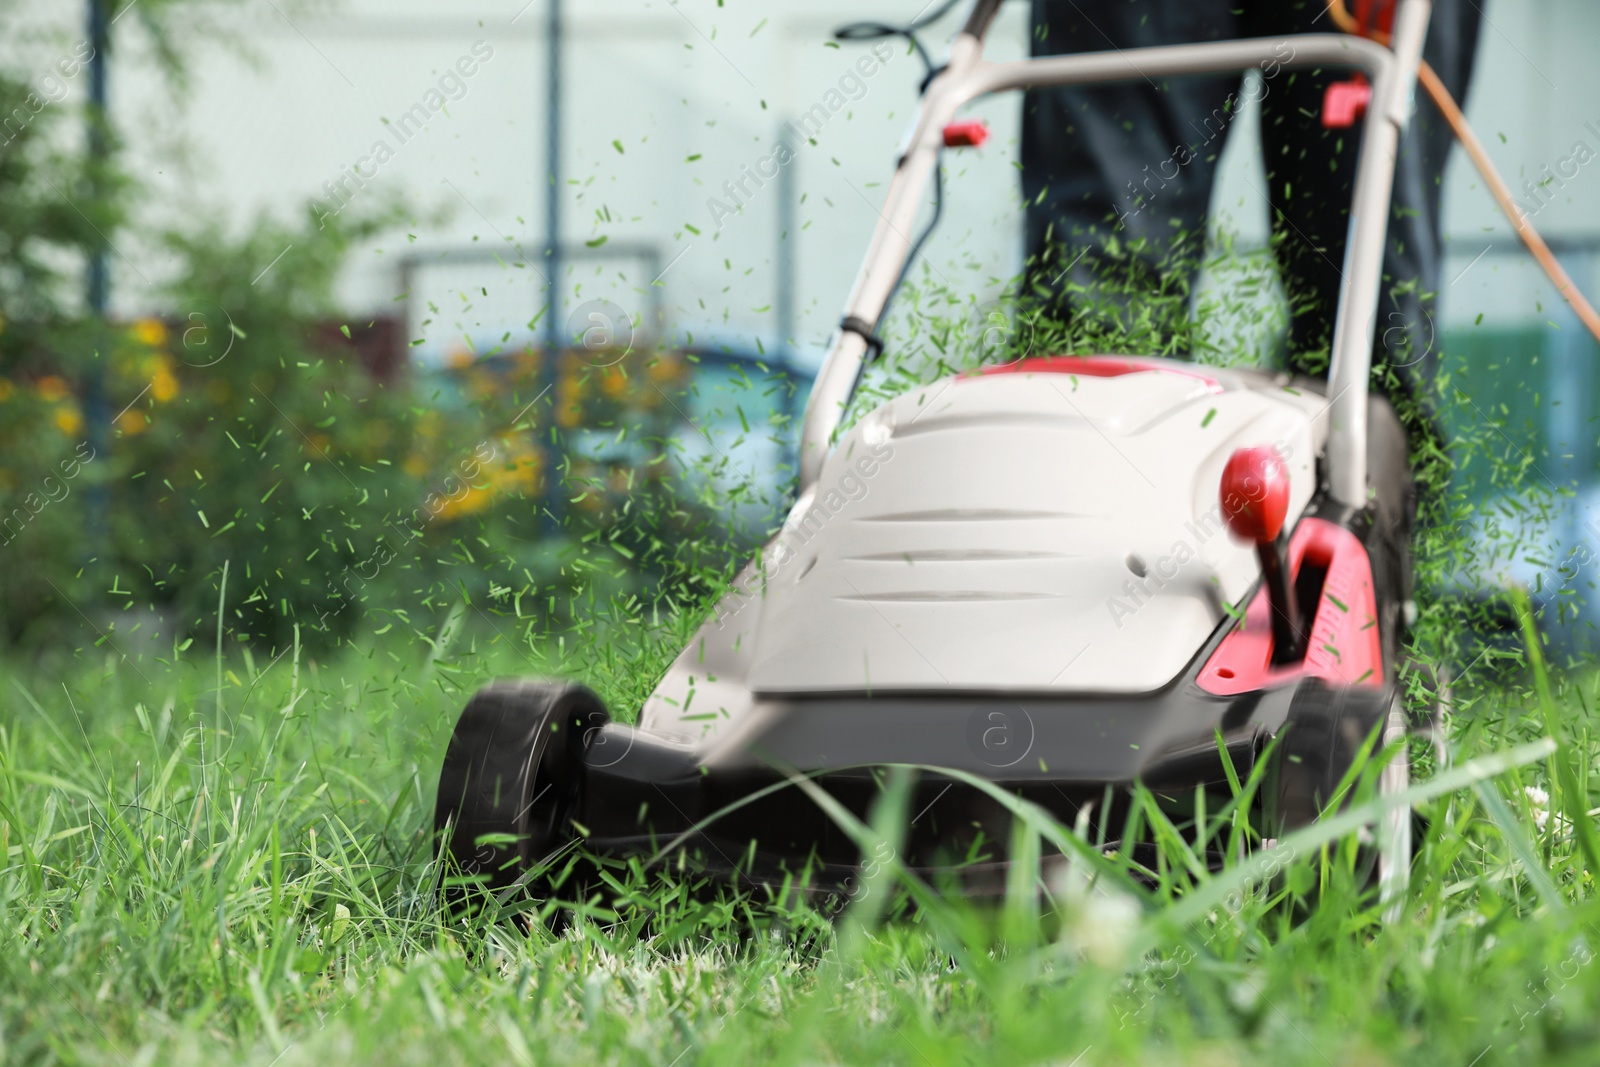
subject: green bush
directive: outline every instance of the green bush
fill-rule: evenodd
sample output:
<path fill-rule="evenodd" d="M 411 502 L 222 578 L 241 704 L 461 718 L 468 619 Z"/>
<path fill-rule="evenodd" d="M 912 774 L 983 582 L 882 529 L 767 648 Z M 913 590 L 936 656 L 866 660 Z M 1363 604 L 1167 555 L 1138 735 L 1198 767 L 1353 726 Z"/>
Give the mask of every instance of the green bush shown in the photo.
<path fill-rule="evenodd" d="M 631 595 L 703 596 L 708 561 L 721 561 L 726 536 L 707 536 L 716 512 L 684 495 L 671 454 L 688 367 L 675 352 L 632 353 L 614 363 L 564 352 L 552 383 L 538 351 L 490 354 L 441 375 L 405 375 L 386 385 L 358 366 L 346 348 L 318 340 L 318 326 L 336 315 L 327 295 L 350 244 L 375 232 L 384 217 L 297 229 L 263 221 L 239 239 L 211 229 L 167 238 L 184 271 L 171 294 L 174 316 L 103 330 L 98 360 L 115 419 L 106 448 L 88 446 L 80 380 L 54 373 L 0 381 L 0 519 L 8 551 L 31 565 L 5 568 L 0 617 L 9 640 L 31 645 L 95 636 L 118 650 L 153 639 L 159 649 L 221 625 L 230 637 L 280 651 L 296 638 L 312 650 L 395 625 L 428 636 L 459 603 L 486 632 L 542 633 Z M 567 454 L 577 438 L 604 440 Z"/>

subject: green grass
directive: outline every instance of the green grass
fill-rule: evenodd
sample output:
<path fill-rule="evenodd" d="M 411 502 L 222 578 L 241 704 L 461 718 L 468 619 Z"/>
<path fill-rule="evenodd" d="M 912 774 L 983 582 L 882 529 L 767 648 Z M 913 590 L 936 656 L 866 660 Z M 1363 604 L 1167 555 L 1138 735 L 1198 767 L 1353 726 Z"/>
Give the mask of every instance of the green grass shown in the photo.
<path fill-rule="evenodd" d="M 1431 659 L 1472 664 L 1446 727 L 1453 764 L 1441 770 L 1418 741 L 1410 802 L 1426 821 L 1399 921 L 1385 925 L 1377 897 L 1354 873 L 1353 829 L 1382 809 L 1363 784 L 1346 813 L 1208 875 L 1178 833 L 1167 833 L 1153 888 L 1126 880 L 1129 861 L 1019 805 L 1011 852 L 1021 858 L 1004 904 L 982 908 L 930 896 L 895 863 L 909 771 L 893 774 L 869 826 L 834 811 L 873 861 L 840 919 L 750 896 L 702 896 L 669 879 L 621 871 L 559 935 L 486 916 L 459 922 L 442 915 L 430 834 L 439 760 L 459 709 L 474 689 L 494 675 L 548 673 L 581 679 L 629 719 L 701 614 L 667 598 L 718 579 L 699 571 L 649 602 L 610 597 L 598 581 L 572 597 L 578 625 L 556 636 L 531 633 L 524 619 L 455 605 L 430 634 L 372 636 L 318 662 L 293 647 L 279 656 L 189 652 L 127 661 L 106 643 L 39 660 L 0 662 L 0 930 L 0 1054 L 9 1062 L 109 1064 L 751 1064 L 1430 1064 L 1593 1063 L 1600 1030 L 1600 908 L 1592 893 L 1600 846 L 1591 828 L 1595 674 L 1550 676 L 1512 647 L 1462 654 L 1465 613 L 1438 599 L 1424 603 L 1417 644 Z M 1514 531 L 1485 547 L 1463 533 L 1474 506 L 1445 492 L 1435 456 L 1418 571 L 1432 587 L 1460 569 L 1491 575 L 1484 554 L 1522 551 Z M 921 348 L 873 367 L 862 404 L 968 362 L 959 315 L 912 331 Z M 1552 508 L 1495 424 L 1455 438 L 1526 509 Z M 1161 324 L 1140 322 L 1151 344 L 1023 337 L 1042 351 L 1154 350 Z M 1247 838 L 1244 803 L 1206 812 L 1207 835 Z M 916 315 L 945 314 L 938 293 L 907 291 Z M 1040 876 L 1051 853 L 1072 858 L 1066 872 Z M 1145 793 L 1145 817 L 1159 827 L 1163 810 Z"/>
<path fill-rule="evenodd" d="M 698 902 L 668 883 L 625 879 L 559 937 L 506 922 L 449 923 L 439 912 L 429 838 L 435 773 L 455 712 L 473 687 L 492 675 L 564 667 L 620 702 L 638 695 L 686 623 L 672 619 L 657 632 L 622 627 L 558 663 L 536 665 L 496 643 L 429 658 L 398 645 L 319 665 L 290 652 L 276 662 L 99 658 L 6 667 L 0 733 L 0 907 L 6 939 L 0 958 L 0 1046 L 7 1061 L 117 1064 L 534 1063 L 1430 1063 L 1593 1062 L 1600 992 L 1588 833 L 1571 835 L 1560 811 L 1588 820 L 1592 681 L 1528 678 L 1477 696 L 1453 718 L 1457 787 L 1419 804 L 1427 819 L 1402 922 L 1381 925 L 1376 901 L 1344 872 L 1350 852 L 1303 838 L 1212 879 L 1175 874 L 1157 891 L 1087 888 L 1099 854 L 1080 855 L 1070 829 L 1021 819 L 1018 843 L 1080 857 L 1041 918 L 1032 885 L 1020 883 L 1008 907 L 983 911 L 934 900 L 914 918 L 883 918 L 895 884 L 892 817 L 855 828 L 869 853 L 891 857 L 840 922 L 742 897 Z M 1547 737 L 1561 742 L 1557 753 L 1505 771 L 1461 762 Z M 1556 816 L 1535 811 L 1524 786 L 1548 790 Z"/>

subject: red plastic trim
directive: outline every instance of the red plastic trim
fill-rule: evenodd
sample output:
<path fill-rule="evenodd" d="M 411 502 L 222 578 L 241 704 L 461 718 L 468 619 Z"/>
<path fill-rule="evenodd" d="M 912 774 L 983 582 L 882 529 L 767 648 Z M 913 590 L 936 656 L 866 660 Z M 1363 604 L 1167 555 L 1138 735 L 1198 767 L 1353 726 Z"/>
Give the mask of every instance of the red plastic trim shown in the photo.
<path fill-rule="evenodd" d="M 1325 90 L 1321 120 L 1323 127 L 1327 129 L 1344 129 L 1351 128 L 1364 117 L 1370 106 L 1373 89 L 1364 77 L 1358 74 L 1352 80 L 1335 82 L 1328 85 Z"/>
<path fill-rule="evenodd" d="M 1331 684 L 1380 687 L 1383 683 L 1383 667 L 1371 565 L 1364 547 L 1352 532 L 1320 518 L 1306 518 L 1299 524 L 1290 541 L 1290 573 L 1296 574 L 1307 556 L 1327 567 L 1323 594 L 1317 608 L 1303 663 L 1272 667 L 1272 631 L 1267 590 L 1260 589 L 1247 608 L 1243 624 L 1228 634 L 1198 675 L 1197 683 L 1209 694 L 1227 696 L 1277 686 L 1308 676 L 1321 678 Z"/>
<path fill-rule="evenodd" d="M 947 124 L 943 129 L 943 142 L 946 147 L 981 147 L 986 141 L 990 132 L 982 120 L 959 120 Z"/>
<path fill-rule="evenodd" d="M 1169 373 L 1191 378 L 1205 383 L 1213 393 L 1224 392 L 1223 386 L 1216 379 L 1198 370 L 1142 361 L 1134 358 L 1109 356 L 1051 356 L 1025 358 L 1011 363 L 983 368 L 976 373 L 981 376 L 1020 373 L 1057 373 L 1093 377 L 1115 377 L 1134 373 L 1149 372 Z"/>

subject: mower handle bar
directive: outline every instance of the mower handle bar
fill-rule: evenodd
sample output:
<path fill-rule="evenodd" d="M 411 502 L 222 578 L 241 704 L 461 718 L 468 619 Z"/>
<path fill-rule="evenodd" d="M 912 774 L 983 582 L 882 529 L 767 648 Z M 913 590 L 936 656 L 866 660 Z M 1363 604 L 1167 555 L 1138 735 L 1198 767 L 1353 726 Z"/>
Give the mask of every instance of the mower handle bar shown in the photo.
<path fill-rule="evenodd" d="M 942 129 L 968 102 L 986 95 L 1038 86 L 1064 86 L 1246 70 L 1253 66 L 1295 68 L 1339 67 L 1360 69 L 1372 82 L 1372 98 L 1364 123 L 1343 267 L 1329 374 L 1328 490 L 1337 501 L 1359 509 L 1366 504 L 1367 393 L 1396 158 L 1401 132 L 1406 126 L 1432 0 L 1399 0 L 1390 47 L 1347 34 L 1313 34 L 1144 48 L 994 63 L 982 59 L 983 39 L 1000 7 L 1000 0 L 974 0 L 963 29 L 952 42 L 947 62 L 927 85 L 905 140 L 865 257 L 847 302 L 842 326 L 833 336 L 808 402 L 801 438 L 799 490 L 802 495 L 815 485 L 846 409 L 859 384 L 869 343 L 907 258 L 921 197 L 942 149 Z"/>

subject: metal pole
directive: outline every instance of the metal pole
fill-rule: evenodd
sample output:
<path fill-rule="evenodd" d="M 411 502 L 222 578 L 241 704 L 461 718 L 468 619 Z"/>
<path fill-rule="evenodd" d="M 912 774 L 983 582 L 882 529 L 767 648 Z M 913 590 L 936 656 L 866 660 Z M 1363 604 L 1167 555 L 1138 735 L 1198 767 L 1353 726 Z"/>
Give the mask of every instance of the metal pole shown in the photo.
<path fill-rule="evenodd" d="M 795 210 L 798 194 L 798 145 L 790 145 L 789 161 L 780 167 L 778 178 L 778 213 L 776 299 L 776 317 L 779 337 L 776 351 L 786 368 L 787 388 L 783 395 L 783 412 L 788 417 L 786 430 L 790 443 L 787 450 L 789 462 L 798 470 L 800 428 L 798 418 L 801 399 L 798 395 L 798 378 L 794 361 L 796 260 L 797 232 L 795 222 Z M 779 126 L 779 141 L 784 140 L 787 122 Z"/>
<path fill-rule="evenodd" d="M 87 33 L 93 52 L 89 65 L 89 100 L 87 144 L 91 168 L 91 202 L 98 205 L 108 193 L 103 178 L 109 155 L 108 71 L 109 63 L 109 24 L 106 17 L 105 0 L 87 0 Z M 105 456 L 109 440 L 108 411 L 104 385 L 105 329 L 99 329 L 96 336 L 102 339 L 83 373 L 83 411 L 87 440 L 95 457 Z M 98 233 L 87 263 L 86 298 L 93 320 L 102 326 L 106 322 L 110 297 L 109 252 L 105 238 Z M 93 478 L 87 488 L 89 552 L 92 557 L 103 558 L 106 546 L 108 501 L 106 487 Z"/>
<path fill-rule="evenodd" d="M 97 195 L 101 190 L 99 168 L 105 164 L 108 150 L 106 131 L 107 115 L 107 47 L 108 29 L 102 0 L 87 0 L 87 30 L 93 53 L 89 65 L 89 84 L 90 104 L 88 128 L 88 151 L 93 166 L 92 179 Z M 109 285 L 107 251 L 103 242 L 97 242 L 95 250 L 90 258 L 87 283 L 89 307 L 97 317 L 103 317 L 109 301 Z"/>
<path fill-rule="evenodd" d="M 562 44 L 562 0 L 549 0 L 547 31 L 547 125 L 546 256 L 549 279 L 546 318 L 546 342 L 551 352 L 558 351 L 564 340 L 559 322 L 561 270 L 560 234 Z"/>
<path fill-rule="evenodd" d="M 1558 299 L 1556 313 L 1559 332 L 1546 334 L 1543 355 L 1546 365 L 1548 395 L 1561 399 L 1551 406 L 1546 426 L 1545 450 L 1555 468 L 1554 479 L 1564 489 L 1571 487 L 1577 495 L 1561 504 L 1564 521 L 1552 522 L 1551 549 L 1568 571 L 1555 594 L 1546 620 L 1560 635 L 1571 652 L 1587 653 L 1595 648 L 1588 629 L 1600 613 L 1600 594 L 1596 590 L 1594 513 L 1587 507 L 1594 498 L 1593 372 L 1595 344 L 1572 308 Z M 1595 259 L 1590 255 L 1573 274 L 1584 292 L 1592 291 Z M 1573 605 L 1576 617 L 1561 608 L 1564 599 Z"/>
<path fill-rule="evenodd" d="M 546 385 L 551 386 L 550 409 L 554 413 L 560 407 L 554 387 L 560 375 L 560 358 L 566 339 L 560 322 L 562 263 L 560 244 L 561 121 L 563 27 L 561 0 L 549 0 L 547 26 L 547 136 L 546 243 L 545 254 L 548 283 L 545 317 L 545 347 L 544 374 Z M 545 444 L 549 461 L 544 490 L 547 530 L 554 534 L 564 519 L 565 503 L 561 474 L 565 449 L 558 441 L 556 423 L 551 418 Z"/>
<path fill-rule="evenodd" d="M 795 322 L 794 288 L 795 284 L 795 208 L 799 159 L 792 145 L 789 161 L 778 170 L 778 226 L 776 315 L 778 331 L 778 350 L 786 360 L 790 359 L 794 348 Z"/>

